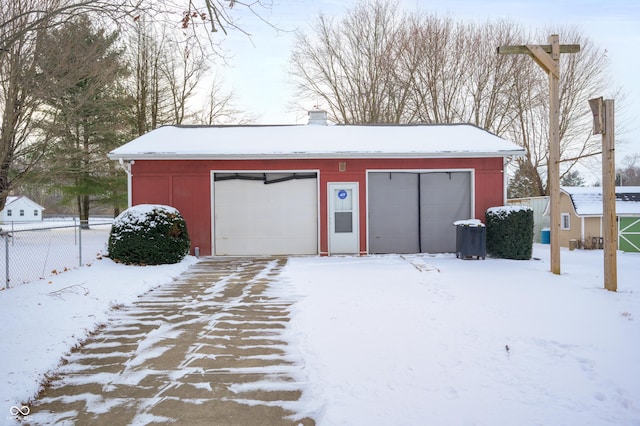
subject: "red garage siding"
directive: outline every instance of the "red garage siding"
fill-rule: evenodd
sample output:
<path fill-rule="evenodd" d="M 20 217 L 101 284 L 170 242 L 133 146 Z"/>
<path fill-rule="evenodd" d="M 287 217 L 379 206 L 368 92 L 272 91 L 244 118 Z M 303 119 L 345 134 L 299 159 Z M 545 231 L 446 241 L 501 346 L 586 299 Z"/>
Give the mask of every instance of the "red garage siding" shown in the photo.
<path fill-rule="evenodd" d="M 359 197 L 360 253 L 367 253 L 367 190 L 366 186 L 367 170 L 443 170 L 462 169 L 473 170 L 475 182 L 474 192 L 475 216 L 483 220 L 486 208 L 502 205 L 504 200 L 503 158 L 416 159 L 323 159 L 211 160 L 136 160 L 131 168 L 131 177 L 132 204 L 166 204 L 177 208 L 185 218 L 192 242 L 192 249 L 199 246 L 201 255 L 212 255 L 211 226 L 212 215 L 211 184 L 211 171 L 220 170 L 230 171 L 307 170 L 319 171 L 319 224 L 320 254 L 328 254 L 327 186 L 328 182 L 358 182 L 360 191 Z"/>
<path fill-rule="evenodd" d="M 134 197 L 133 202 L 134 205 L 147 203 L 171 205 L 171 175 L 158 175 L 153 173 L 148 175 L 144 174 L 136 175 L 134 180 L 132 178 L 132 196 Z M 146 200 L 153 200 L 153 202 L 145 201 Z"/>

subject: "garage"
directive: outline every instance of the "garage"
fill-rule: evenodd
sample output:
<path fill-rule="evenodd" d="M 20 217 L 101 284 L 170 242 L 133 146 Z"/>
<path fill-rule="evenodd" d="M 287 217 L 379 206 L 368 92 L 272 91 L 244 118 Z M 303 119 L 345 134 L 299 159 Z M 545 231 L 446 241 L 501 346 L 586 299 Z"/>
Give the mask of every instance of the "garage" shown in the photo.
<path fill-rule="evenodd" d="M 470 171 L 429 171 L 407 172 L 398 171 L 384 172 L 377 171 L 368 173 L 369 250 L 370 253 L 426 253 L 455 252 L 455 232 L 454 221 L 473 217 L 472 178 Z"/>
<path fill-rule="evenodd" d="M 310 111 L 310 125 L 168 126 L 155 129 L 112 151 L 109 155 L 127 173 L 129 204 L 162 204 L 177 208 L 185 219 L 191 240 L 191 253 L 204 256 L 301 255 L 365 255 L 371 253 L 455 252 L 455 228 L 452 224 L 456 219 L 483 218 L 487 208 L 504 204 L 505 165 L 509 158 L 524 155 L 524 149 L 473 125 L 464 124 L 430 125 L 334 125 L 328 122 L 324 111 Z"/>
<path fill-rule="evenodd" d="M 316 172 L 288 173 L 271 172 L 267 173 L 213 173 L 213 217 L 214 255 L 273 255 L 296 254 L 318 254 L 318 185 Z"/>

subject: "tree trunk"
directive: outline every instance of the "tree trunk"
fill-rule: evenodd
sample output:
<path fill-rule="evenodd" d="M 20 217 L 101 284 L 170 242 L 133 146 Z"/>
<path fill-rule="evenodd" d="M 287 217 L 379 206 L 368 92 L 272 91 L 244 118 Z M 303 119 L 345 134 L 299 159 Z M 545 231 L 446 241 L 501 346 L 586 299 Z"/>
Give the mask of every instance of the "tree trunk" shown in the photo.
<path fill-rule="evenodd" d="M 80 222 L 82 229 L 89 229 L 89 225 L 88 223 L 89 217 L 90 199 L 89 195 L 81 194 L 76 197 L 78 209 L 78 213 Z"/>
<path fill-rule="evenodd" d="M 6 203 L 6 199 L 10 192 L 9 171 L 11 164 L 11 156 L 5 156 L 2 161 L 0 165 L 0 210 L 4 209 Z"/>

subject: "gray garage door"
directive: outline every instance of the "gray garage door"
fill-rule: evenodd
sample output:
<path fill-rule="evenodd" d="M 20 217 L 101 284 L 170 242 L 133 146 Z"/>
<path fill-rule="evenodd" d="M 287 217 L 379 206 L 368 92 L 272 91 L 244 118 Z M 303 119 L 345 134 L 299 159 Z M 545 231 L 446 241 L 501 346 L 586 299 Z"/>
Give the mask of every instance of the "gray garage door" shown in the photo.
<path fill-rule="evenodd" d="M 471 172 L 373 172 L 369 174 L 368 193 L 369 223 L 369 253 L 420 253 L 455 252 L 455 232 L 454 221 L 471 218 Z"/>

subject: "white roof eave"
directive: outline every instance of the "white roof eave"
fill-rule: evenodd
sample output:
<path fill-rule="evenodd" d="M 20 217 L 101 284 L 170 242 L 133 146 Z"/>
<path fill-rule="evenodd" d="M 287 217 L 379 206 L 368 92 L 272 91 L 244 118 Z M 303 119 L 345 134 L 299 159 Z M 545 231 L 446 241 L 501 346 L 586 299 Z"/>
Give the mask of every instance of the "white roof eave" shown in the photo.
<path fill-rule="evenodd" d="M 229 154 L 191 153 L 157 152 L 125 153 L 109 153 L 108 157 L 112 160 L 120 160 L 126 161 L 135 160 L 244 160 L 267 159 L 375 159 L 386 158 L 395 159 L 418 158 L 487 158 L 504 157 L 525 156 L 525 150 L 513 150 L 511 151 L 481 152 L 466 151 L 456 152 L 439 152 L 427 153 L 423 152 L 407 153 L 367 152 L 348 152 L 326 153 L 302 152 L 285 153 Z"/>

